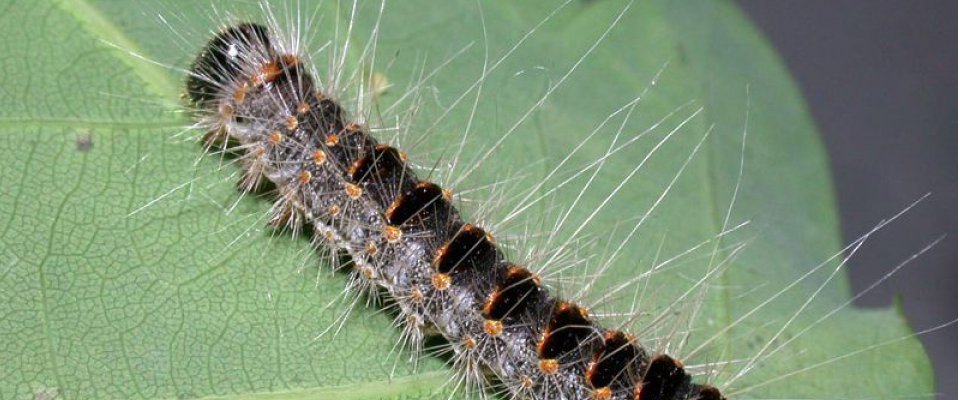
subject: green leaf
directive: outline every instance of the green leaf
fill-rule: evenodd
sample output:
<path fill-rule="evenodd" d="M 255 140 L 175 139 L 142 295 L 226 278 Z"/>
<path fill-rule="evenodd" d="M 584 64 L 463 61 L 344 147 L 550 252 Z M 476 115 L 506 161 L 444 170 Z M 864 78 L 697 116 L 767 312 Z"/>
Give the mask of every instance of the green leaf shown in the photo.
<path fill-rule="evenodd" d="M 394 84 L 378 104 L 396 102 L 421 70 L 440 70 L 422 86 L 418 115 L 403 143 L 410 145 L 435 122 L 436 128 L 409 152 L 423 166 L 452 153 L 473 115 L 467 155 L 477 154 L 511 132 L 474 173 L 453 187 L 467 198 L 511 198 L 539 181 L 596 127 L 601 128 L 572 158 L 564 172 L 602 157 L 619 131 L 621 144 L 677 109 L 677 115 L 607 160 L 553 243 L 561 245 L 656 144 L 685 118 L 692 117 L 650 159 L 570 245 L 585 261 L 550 281 L 557 290 L 572 296 L 614 249 L 584 244 L 592 238 L 617 244 L 669 185 L 669 192 L 586 296 L 595 301 L 616 286 L 724 230 L 725 214 L 740 176 L 742 134 L 749 111 L 742 180 L 728 228 L 749 220 L 748 226 L 695 250 L 640 283 L 644 291 L 633 331 L 655 346 L 693 327 L 680 356 L 716 334 L 719 338 L 686 362 L 689 366 L 711 363 L 720 370 L 711 381 L 723 385 L 773 337 L 773 347 L 788 344 L 728 389 L 759 387 L 736 397 L 897 397 L 930 394 L 932 377 L 928 361 L 899 312 L 844 309 L 817 323 L 849 298 L 842 272 L 808 306 L 803 305 L 835 267 L 833 262 L 802 281 L 797 279 L 841 249 L 827 160 L 802 98 L 772 49 L 729 2 L 666 2 L 576 1 L 532 29 L 558 5 L 552 2 L 391 2 L 385 6 L 374 67 Z M 403 352 L 392 351 L 399 336 L 389 316 L 361 303 L 347 318 L 339 335 L 315 336 L 339 320 L 345 276 L 327 272 L 304 238 L 294 239 L 263 227 L 269 200 L 239 196 L 234 186 L 239 167 L 202 154 L 187 115 L 177 112 L 181 74 L 130 54 L 183 68 L 216 27 L 210 4 L 62 0 L 38 1 L 0 1 L 2 70 L 0 95 L 0 185 L 0 368 L 0 398 L 197 398 L 431 398 L 448 389 L 449 368 L 438 358 L 426 357 L 414 371 Z M 537 266 L 526 250 L 547 242 L 523 227 L 549 232 L 560 205 L 573 205 L 590 172 L 552 194 L 558 175 L 541 192 L 550 198 L 501 228 L 503 237 L 527 234 L 510 252 Z M 319 4 L 320 23 L 307 30 L 316 49 L 348 25 L 350 4 Z M 369 38 L 381 5 L 375 2 L 359 6 L 350 44 L 359 49 Z M 490 67 L 519 43 L 519 47 L 485 77 L 475 109 L 473 91 L 441 121 L 433 121 L 483 74 L 485 53 Z M 597 314 L 628 310 L 635 300 L 632 287 L 595 308 Z M 219 3 L 216 11 L 256 19 L 257 4 Z M 678 304 L 672 304 L 712 267 L 733 257 L 708 283 Z M 463 208 L 493 224 L 509 207 L 479 212 L 477 203 L 465 201 Z M 632 113 L 604 119 L 648 89 Z M 706 140 L 673 186 L 670 182 L 707 132 Z M 498 194 L 483 184 L 519 175 Z M 790 290 L 752 314 L 754 308 L 795 281 Z M 671 304 L 681 314 L 651 325 Z M 469 171 L 476 159 L 465 156 L 454 171 Z M 781 335 L 776 334 L 797 310 L 803 310 Z M 292 8 L 271 3 L 281 18 Z M 684 321 L 698 309 L 692 326 Z"/>

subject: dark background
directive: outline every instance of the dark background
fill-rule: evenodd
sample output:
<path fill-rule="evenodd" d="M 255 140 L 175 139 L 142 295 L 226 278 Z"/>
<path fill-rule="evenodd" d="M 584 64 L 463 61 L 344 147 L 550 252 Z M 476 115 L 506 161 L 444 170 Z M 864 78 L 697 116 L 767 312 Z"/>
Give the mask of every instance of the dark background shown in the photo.
<path fill-rule="evenodd" d="M 867 243 L 848 268 L 853 292 L 859 292 L 884 275 L 887 271 L 944 233 L 944 241 L 857 302 L 862 307 L 889 307 L 899 298 L 914 330 L 920 331 L 957 318 L 957 165 L 957 1 L 851 0 L 736 0 L 777 49 L 800 86 L 828 147 L 842 220 L 844 241 L 849 242 L 929 191 L 933 195 Z M 939 399 L 957 399 L 957 324 L 921 337 L 935 367 Z"/>

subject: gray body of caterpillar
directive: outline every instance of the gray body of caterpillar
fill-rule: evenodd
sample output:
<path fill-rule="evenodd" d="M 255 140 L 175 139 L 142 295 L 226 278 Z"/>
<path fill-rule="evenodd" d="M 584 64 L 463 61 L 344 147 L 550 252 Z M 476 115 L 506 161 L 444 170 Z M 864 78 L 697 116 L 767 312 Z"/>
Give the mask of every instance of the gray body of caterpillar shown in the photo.
<path fill-rule="evenodd" d="M 649 356 L 630 335 L 598 327 L 583 308 L 550 296 L 533 273 L 509 262 L 490 236 L 477 227 L 463 222 L 448 193 L 430 182 L 419 182 L 400 151 L 379 144 L 358 126 L 349 122 L 338 104 L 317 91 L 313 79 L 295 55 L 277 54 L 265 27 L 254 24 L 241 24 L 225 29 L 205 47 L 192 66 L 186 89 L 192 103 L 199 108 L 200 124 L 210 129 L 208 144 L 217 143 L 238 154 L 246 172 L 242 188 L 252 190 L 263 177 L 276 186 L 278 197 L 272 221 L 278 225 L 312 225 L 315 240 L 349 258 L 351 285 L 396 307 L 397 319 L 416 346 L 421 345 L 425 332 L 435 332 L 452 344 L 454 366 L 476 384 L 507 392 L 514 398 L 553 399 L 641 399 L 645 400 L 688 399 L 719 400 L 724 398 L 714 386 L 693 384 L 680 363 L 665 355 Z"/>

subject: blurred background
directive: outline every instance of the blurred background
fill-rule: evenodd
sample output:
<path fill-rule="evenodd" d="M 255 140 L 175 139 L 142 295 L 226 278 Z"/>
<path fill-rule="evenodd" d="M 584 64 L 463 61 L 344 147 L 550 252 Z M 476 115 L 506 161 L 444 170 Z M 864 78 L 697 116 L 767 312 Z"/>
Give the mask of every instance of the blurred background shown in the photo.
<path fill-rule="evenodd" d="M 832 0 L 736 0 L 777 49 L 802 90 L 828 147 L 841 215 L 845 242 L 851 241 L 928 192 L 933 195 L 866 244 L 848 267 L 852 290 L 859 293 L 899 263 L 945 233 L 945 240 L 858 301 L 860 307 L 888 307 L 899 301 L 915 331 L 923 330 L 957 318 L 958 261 L 957 256 L 957 128 L 957 0 L 902 1 L 898 0 L 840 1 Z M 957 328 L 956 324 L 921 337 L 936 370 L 938 398 L 957 399 Z"/>

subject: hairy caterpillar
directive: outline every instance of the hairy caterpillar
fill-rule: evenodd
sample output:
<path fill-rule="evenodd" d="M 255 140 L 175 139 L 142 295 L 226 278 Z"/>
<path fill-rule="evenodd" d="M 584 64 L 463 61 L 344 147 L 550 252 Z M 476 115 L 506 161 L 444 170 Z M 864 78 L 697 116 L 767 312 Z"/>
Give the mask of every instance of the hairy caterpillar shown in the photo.
<path fill-rule="evenodd" d="M 467 371 L 468 386 L 485 386 L 480 375 L 492 375 L 503 391 L 513 396 L 573 398 L 588 397 L 599 398 L 662 397 L 720 396 L 716 389 L 690 386 L 678 362 L 674 372 L 642 372 L 655 363 L 619 331 L 596 328 L 583 309 L 564 301 L 543 299 L 538 275 L 505 260 L 491 236 L 475 226 L 461 221 L 449 192 L 427 181 L 404 181 L 415 174 L 405 165 L 405 154 L 368 137 L 361 126 L 347 122 L 339 106 L 316 87 L 297 54 L 283 54 L 283 45 L 275 50 L 264 27 L 241 25 L 223 32 L 205 48 L 193 67 L 194 78 L 188 84 L 191 99 L 210 116 L 200 124 L 211 129 L 210 143 L 239 140 L 248 172 L 243 190 L 251 190 L 263 175 L 279 187 L 280 199 L 273 218 L 274 224 L 300 226 L 302 218 L 319 226 L 315 235 L 350 256 L 357 272 L 352 273 L 353 284 L 364 292 L 376 294 L 372 286 L 381 286 L 399 305 L 399 321 L 406 319 L 405 335 L 421 341 L 424 326 L 440 325 L 438 332 L 452 342 L 454 365 Z M 521 328 L 519 339 L 511 338 L 477 351 L 471 355 L 478 337 L 499 341 L 507 313 L 490 316 L 497 309 L 516 310 L 514 325 Z M 474 260 L 457 282 L 467 288 L 447 298 L 446 291 L 454 286 L 453 271 L 465 260 Z M 368 205 L 363 212 L 346 210 L 346 202 L 361 202 L 372 188 L 372 204 L 379 204 L 380 210 Z M 333 171 L 325 174 L 332 183 L 314 183 L 320 167 L 335 154 Z M 396 266 L 410 264 L 432 265 L 434 270 L 412 274 Z M 613 354 L 614 365 L 605 365 L 608 344 L 629 354 L 626 358 Z M 393 245 L 406 250 L 403 240 L 411 241 L 413 249 L 396 254 L 378 252 Z M 249 90 L 257 90 L 265 99 L 254 100 L 254 105 L 244 105 Z M 559 347 L 551 344 L 554 330 L 566 331 Z M 591 382 L 598 369 L 611 374 L 596 380 L 605 384 Z M 536 348 L 536 353 L 517 354 L 515 347 Z M 219 70 L 235 56 L 239 66 Z M 282 144 L 287 134 L 294 137 L 291 149 Z M 404 230 L 411 229 L 418 239 L 404 239 Z M 483 270 L 499 264 L 489 276 L 473 269 Z M 503 294 L 507 289 L 518 287 L 522 293 Z M 643 388 L 656 387 L 657 393 L 642 393 Z M 537 299 L 529 303 L 521 301 L 533 293 Z M 660 356 L 666 364 L 676 364 L 672 358 Z M 309 121 L 304 132 L 299 115 Z M 568 376 L 552 377 L 565 368 Z M 274 79 L 280 83 L 277 89 L 269 89 Z M 384 222 L 375 221 L 374 215 L 383 215 Z M 506 305 L 497 303 L 503 297 L 510 299 Z M 560 357 L 569 357 L 567 363 L 557 362 Z M 356 143 L 343 142 L 341 138 L 352 138 Z M 402 271 L 382 272 L 396 267 Z"/>
<path fill-rule="evenodd" d="M 201 108 L 200 126 L 209 127 L 208 146 L 234 141 L 246 168 L 241 188 L 251 192 L 264 177 L 277 186 L 278 198 L 271 223 L 298 229 L 303 222 L 312 226 L 318 244 L 346 254 L 355 289 L 394 304 L 406 333 L 418 348 L 430 329 L 454 345 L 453 363 L 464 370 L 470 387 L 486 387 L 483 376 L 490 376 L 509 397 L 547 399 L 723 399 L 716 387 L 692 384 L 681 363 L 665 354 L 656 355 L 637 345 L 634 336 L 616 329 L 600 328 L 585 307 L 547 293 L 538 274 L 508 259 L 491 234 L 463 219 L 453 203 L 453 194 L 435 183 L 419 179 L 401 150 L 377 142 L 365 128 L 347 118 L 341 106 L 319 87 L 298 54 L 285 53 L 265 26 L 245 23 L 223 29 L 202 51 L 193 65 L 187 87 L 191 102 Z"/>
<path fill-rule="evenodd" d="M 219 386 L 215 385 L 211 385 L 204 389 L 204 386 L 193 381 L 191 376 L 185 376 L 182 372 L 179 374 L 171 373 L 172 379 L 172 384 L 161 379 L 160 384 L 154 387 L 164 388 L 161 393 L 174 393 L 180 396 L 189 397 L 212 394 L 237 393 L 264 391 L 276 388 L 294 388 L 305 385 L 315 384 L 318 379 L 303 379 L 301 376 L 302 370 L 298 370 L 288 371 L 290 370 L 278 374 L 281 383 L 275 385 L 262 383 L 268 380 L 258 380 L 254 378 L 248 378 L 239 382 L 234 382 L 230 383 L 229 380 L 224 380 L 225 383 Z M 191 188 L 191 193 L 197 194 L 195 198 L 199 198 L 200 200 L 193 201 L 189 198 L 181 198 L 181 194 L 186 192 L 175 192 L 171 195 L 163 196 L 163 194 L 171 192 L 171 188 L 180 187 L 184 182 L 180 176 L 173 176 L 172 179 L 181 179 L 175 181 L 173 185 L 157 185 L 160 187 L 155 187 L 143 189 L 146 194 L 146 198 L 140 201 L 136 201 L 130 206 L 128 214 L 133 214 L 127 221 L 132 221 L 142 223 L 145 221 L 164 221 L 162 212 L 173 212 L 170 208 L 157 207 L 157 205 L 161 205 L 164 203 L 183 204 L 184 209 L 188 210 L 193 209 L 197 209 L 196 207 L 203 199 L 201 194 L 203 189 L 208 187 L 198 185 L 195 189 L 191 186 L 182 186 Z M 247 260 L 232 258 L 228 254 L 234 254 L 237 250 L 237 246 L 231 241 L 221 244 L 225 250 L 221 253 L 214 252 L 209 257 L 205 257 L 200 264 L 218 265 L 220 262 L 216 260 L 229 260 L 230 272 L 229 274 L 219 272 L 215 269 L 212 269 L 212 275 L 197 274 L 195 279 L 192 274 L 184 274 L 196 280 L 204 280 L 208 282 L 217 282 L 225 287 L 221 289 L 228 293 L 227 298 L 232 298 L 229 294 L 235 295 L 236 292 L 232 291 L 230 286 L 223 283 L 230 282 L 232 278 L 230 276 L 242 275 L 238 270 L 243 270 L 250 274 L 250 269 L 256 270 L 255 264 L 263 264 L 261 260 L 254 260 L 259 262 L 251 263 Z M 228 325 L 234 328 L 225 331 L 225 335 L 220 335 L 225 339 L 224 344 L 231 344 L 220 347 L 223 349 L 228 349 L 232 352 L 251 352 L 255 351 L 263 345 L 260 342 L 247 340 L 243 341 L 244 345 L 240 347 L 231 346 L 238 342 L 239 337 L 233 336 L 252 328 L 245 325 L 242 320 L 232 319 Z M 162 154 L 170 147 L 161 147 L 164 151 L 156 150 L 131 151 L 137 156 L 130 160 L 125 161 L 126 165 L 122 170 L 140 165 L 145 166 L 156 165 L 158 158 L 157 154 Z M 266 297 L 272 301 L 277 301 L 274 299 L 281 299 L 285 296 L 291 296 L 288 294 L 277 291 L 268 292 L 272 296 L 262 296 L 262 293 L 244 293 L 246 302 L 251 300 L 263 302 L 270 304 L 267 300 L 262 300 L 262 297 Z M 236 219 L 236 215 L 244 215 L 235 213 L 227 213 L 223 225 L 228 228 L 231 224 L 239 224 L 245 227 L 255 224 L 249 220 L 245 221 Z M 99 391 L 89 391 L 85 392 L 79 389 L 77 393 L 82 394 L 87 392 L 88 396 L 92 392 L 94 397 L 130 397 L 128 396 L 122 396 L 115 393 L 131 393 L 129 392 L 122 392 L 116 391 L 112 392 L 104 389 L 99 389 Z M 297 353 L 300 358 L 321 358 L 330 353 L 321 352 L 319 355 L 314 349 L 308 347 L 301 350 Z M 554 75 L 545 73 L 541 76 L 545 82 L 544 87 L 550 87 L 549 81 L 557 79 L 557 75 L 562 75 L 563 71 L 566 71 L 566 65 L 551 67 L 558 72 Z M 659 237 L 654 236 L 653 240 L 646 241 L 647 248 L 642 250 L 652 257 L 656 253 L 657 244 L 661 242 Z M 651 299 L 655 302 L 658 297 L 669 303 L 672 299 L 676 298 L 673 293 L 659 291 L 656 293 L 660 296 L 643 296 L 644 299 Z M 92 149 L 96 149 L 90 154 L 96 154 L 97 150 L 106 148 L 110 145 L 100 142 L 96 142 L 98 139 L 103 137 L 101 132 L 95 131 L 92 136 L 96 143 Z M 245 237 L 240 237 L 234 232 L 230 232 L 230 239 L 235 239 L 246 245 L 254 245 L 263 239 L 247 241 Z M 220 354 L 220 357 L 210 357 L 205 359 L 207 363 L 214 363 L 214 366 L 208 369 L 214 371 L 218 370 L 215 365 L 220 359 L 229 360 L 229 354 Z M 186 341 L 187 335 L 180 334 L 173 331 L 171 347 L 176 347 L 178 343 L 182 343 Z M 165 274 L 172 270 L 176 271 L 180 264 L 170 263 L 164 263 L 166 268 L 155 268 L 153 269 Z M 654 71 L 662 65 L 665 59 L 671 59 L 660 55 L 650 55 L 651 58 L 655 60 L 651 62 L 655 65 Z M 291 334 L 289 330 L 281 330 L 272 336 L 280 338 L 292 338 Z M 580 282 L 563 282 L 564 288 L 572 287 L 574 292 L 580 286 Z M 655 117 L 644 120 L 644 126 L 649 126 L 650 122 L 658 118 L 663 116 L 663 112 L 658 110 Z M 663 167 L 671 172 L 666 175 L 672 177 L 674 172 L 678 169 L 678 165 L 674 164 Z M 199 226 L 195 228 L 195 232 L 211 233 L 209 232 L 215 228 Z M 678 159 L 682 159 L 688 156 L 690 148 L 682 148 L 682 151 L 678 151 L 679 155 Z M 251 368 L 244 368 L 242 373 L 253 373 L 255 376 L 260 370 L 255 366 Z M 520 77 L 520 79 L 527 80 L 537 79 L 538 75 L 534 73 L 532 74 L 529 73 Z M 493 112 L 489 112 L 484 115 L 484 120 L 497 119 L 494 117 L 500 114 Z M 196 46 L 202 45 L 202 41 L 207 39 L 200 36 L 193 36 Z M 159 287 L 164 287 L 163 282 L 169 281 L 174 283 L 174 279 L 159 279 L 151 282 L 158 282 Z M 537 31 L 537 37 L 546 36 L 549 31 L 545 29 L 541 29 Z M 494 93 L 484 92 L 484 98 L 492 98 L 501 93 L 493 92 Z M 608 89 L 603 87 L 603 82 L 588 82 L 593 86 L 600 86 L 599 90 Z M 588 125 L 597 124 L 600 122 L 596 119 L 579 123 Z M 549 19 L 552 21 L 563 22 L 563 14 Z M 618 310 L 630 309 L 616 306 L 610 306 L 609 311 L 613 312 Z M 362 380 L 368 378 L 376 380 L 378 375 L 372 373 L 371 376 L 364 376 L 358 377 Z M 189 249 L 191 247 L 184 243 L 180 243 L 175 249 Z M 655 185 L 650 185 L 656 188 L 652 193 L 659 195 L 663 188 Z M 178 286 L 178 294 L 182 293 L 191 294 L 194 293 Z M 227 201 L 224 208 L 229 208 L 235 196 L 230 196 Z M 189 163 L 189 159 L 185 160 L 181 159 L 176 163 L 172 160 L 167 163 L 171 164 Z M 810 259 L 815 259 L 822 260 L 824 254 L 810 255 Z M 741 288 L 737 289 L 747 294 L 756 289 L 750 288 Z M 530 103 L 535 103 L 541 93 L 537 93 L 531 97 Z M 584 107 L 580 112 L 582 116 L 590 113 L 589 107 Z M 216 342 L 206 346 L 215 350 L 214 353 L 206 353 L 209 354 L 217 354 L 216 349 L 217 349 Z M 309 313 L 304 315 L 303 320 L 308 320 L 318 313 Z M 275 269 L 267 272 L 269 272 L 270 276 L 283 275 Z M 742 127 L 739 120 L 734 130 L 738 135 Z M 722 356 L 713 360 L 730 360 L 735 357 Z M 618 275 L 611 272 L 605 278 L 616 278 L 624 275 Z M 700 139 L 699 135 L 703 131 L 693 130 L 695 139 Z M 362 354 L 351 354 L 355 359 L 360 358 L 364 360 L 369 360 L 364 358 Z M 144 161 L 138 164 L 138 160 L 146 155 L 153 155 Z M 155 133 L 169 135 L 170 128 Z M 386 332 L 382 332 L 382 336 L 388 336 L 388 340 L 392 340 L 391 333 Z M 200 313 L 191 313 L 191 317 L 206 317 Z M 693 280 L 695 281 L 697 277 L 704 274 L 701 269 L 699 275 L 691 274 Z M 292 362 L 290 356 L 282 358 L 278 357 L 276 358 L 285 360 L 288 363 Z M 353 379 L 357 379 L 356 371 L 352 371 L 353 375 L 347 375 Z M 537 18 L 542 17 L 547 11 L 541 11 L 537 14 Z M 670 337 L 670 331 L 662 332 L 663 337 Z M 586 39 L 587 42 L 591 42 L 596 39 L 596 35 Z M 609 142 L 603 142 L 600 146 L 601 150 L 607 146 Z M 612 113 L 615 109 L 607 109 L 603 112 L 606 114 Z M 666 101 L 670 99 L 663 100 L 663 97 L 652 97 L 658 101 Z M 285 287 L 281 285 L 277 285 L 269 286 L 266 284 L 263 285 L 274 288 Z M 683 103 L 688 98 L 684 97 L 682 101 L 677 101 L 674 105 Z M 432 154 L 428 154 L 423 159 L 430 161 Z M 755 97 L 759 91 L 755 85 L 753 91 Z M 648 229 L 655 230 L 658 226 L 648 225 Z M 501 132 L 505 129 L 491 129 L 490 131 L 496 132 Z M 189 323 L 185 328 L 189 333 L 192 329 Z M 673 243 L 675 238 L 672 234 L 668 242 Z M 650 78 L 655 75 L 651 72 L 648 76 L 642 78 L 646 79 Z M 850 345 L 854 351 L 858 348 L 857 344 Z M 651 309 L 657 309 L 654 305 L 644 304 L 645 307 L 649 305 Z M 609 26 L 614 24 L 606 22 L 600 26 Z M 558 148 L 569 148 L 569 145 L 563 144 Z M 347 328 L 356 329 L 357 325 L 349 325 Z M 612 21 L 612 15 L 602 21 Z M 246 256 L 250 256 L 252 252 L 241 252 Z M 815 385 L 811 385 L 811 391 L 818 389 Z M 616 132 L 614 125 L 608 132 Z M 674 219 L 683 214 L 672 214 Z M 675 198 L 669 198 L 668 201 L 680 201 Z M 898 368 L 904 364 L 892 365 L 894 368 Z M 670 65 L 675 66 L 679 64 L 676 60 Z M 797 392 L 791 391 L 790 394 L 800 396 Z M 163 307 L 158 307 L 159 310 L 166 310 L 169 308 Z M 817 391 L 821 396 L 825 396 L 823 391 Z M 568 80 L 571 84 L 577 81 L 575 79 Z M 692 260 L 703 261 L 703 258 L 695 258 Z M 402 81 L 404 76 L 402 73 L 398 79 Z M 697 266 L 704 266 L 707 262 L 702 262 Z M 417 148 L 421 150 L 427 146 L 418 146 Z M 693 111 L 688 111 L 684 116 L 688 116 Z M 201 240 L 206 235 L 202 235 L 196 240 Z M 663 254 L 673 254 L 669 251 L 664 251 Z M 844 392 L 828 392 L 832 394 L 838 394 Z M 738 93 L 742 96 L 743 91 L 738 89 Z M 415 21 L 411 20 L 404 22 L 409 24 Z M 157 347 L 151 348 L 151 351 L 157 351 Z M 153 387 L 148 384 L 143 385 L 147 388 Z M 618 101 L 621 105 L 627 103 L 623 101 Z M 208 168 L 210 164 L 204 164 L 203 167 Z M 673 140 L 668 143 L 676 143 L 678 140 Z M 398 80 L 394 78 L 394 75 L 391 75 L 391 80 Z M 661 324 L 657 326 L 670 326 L 667 324 Z M 630 97 L 636 95 L 636 93 L 630 93 Z M 202 324 L 195 324 L 199 327 L 205 326 Z M 661 336 L 658 334 L 654 334 L 654 338 Z M 710 362 L 710 358 L 706 357 L 706 362 Z M 257 384 L 249 384 L 251 382 L 261 382 Z M 382 57 L 380 62 L 387 62 Z M 476 20 L 478 17 L 471 17 L 470 19 Z M 689 193 L 678 190 L 674 192 Z M 615 11 L 619 12 L 620 8 L 618 6 Z M 589 281 L 589 278 L 580 280 L 583 281 Z M 758 392 L 751 392 L 750 395 L 756 394 Z M 476 60 L 470 62 L 476 65 Z M 671 83 L 669 79 L 663 82 Z M 459 132 L 454 136 L 459 138 Z M 378 378 L 383 379 L 383 373 Z M 307 382 L 302 385 L 297 382 Z M 347 18 L 346 20 L 352 21 L 352 18 Z M 218 213 L 220 209 L 213 209 Z M 791 312 L 798 308 L 791 308 Z M 823 354 L 818 356 L 822 360 Z M 411 153 L 412 158 L 417 156 Z M 205 172 L 196 172 L 201 175 Z M 670 72 L 669 66 L 666 73 Z M 763 113 L 757 113 L 757 115 L 763 115 Z M 636 163 L 633 159 L 630 163 Z M 682 222 L 674 222 L 682 225 Z M 709 325 L 697 325 L 706 327 Z M 683 329 L 677 328 L 677 332 Z M 195 336 L 198 333 L 193 330 Z M 361 347 L 365 350 L 369 347 Z M 839 354 L 845 354 L 838 350 Z M 161 355 L 158 359 L 164 359 Z M 235 363 L 227 365 L 239 365 Z M 367 342 L 363 344 L 370 346 Z M 703 239 L 702 235 L 698 240 Z M 658 282 L 661 282 L 658 275 Z M 335 382 L 342 382 L 340 379 Z M 740 117 L 743 113 L 738 113 Z M 161 216 L 156 214 L 161 212 Z M 776 259 L 776 257 L 771 257 L 771 259 Z M 789 371 L 791 367 L 786 367 Z M 176 371 L 172 367 L 171 371 Z M 208 197 L 213 195 L 206 194 Z M 709 234 L 705 237 L 710 238 Z M 622 23 L 617 26 L 623 26 Z M 588 129 L 583 132 L 589 132 Z M 515 164 L 513 168 L 518 167 Z M 732 188 L 733 184 L 728 186 Z M 695 268 L 691 271 L 697 271 Z M 65 385 L 61 387 L 70 387 Z M 521 112 L 526 110 L 525 107 Z M 263 247 L 268 248 L 265 244 Z M 672 81 L 674 85 L 676 81 Z M 551 105 L 555 103 L 547 103 Z M 603 154 L 602 150 L 599 154 Z M 506 173 L 510 173 L 509 169 Z M 206 246 L 208 248 L 214 246 Z M 688 264 L 696 264 L 692 262 Z M 620 305 L 624 305 L 621 301 Z M 766 296 L 761 297 L 766 299 Z M 349 334 L 349 329 L 346 333 Z M 277 364 L 282 366 L 282 363 Z M 202 380 L 202 377 L 197 377 Z M 643 11 L 650 11 L 648 9 Z M 905 365 L 912 365 L 908 363 Z M 577 43 L 572 41 L 571 43 Z M 133 331 L 136 332 L 135 328 Z M 531 236 L 536 237 L 536 235 Z M 224 314 L 229 315 L 229 313 Z M 243 383 L 245 381 L 247 384 Z"/>

